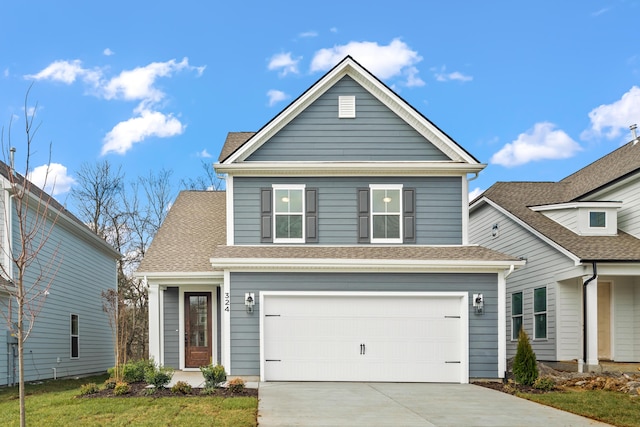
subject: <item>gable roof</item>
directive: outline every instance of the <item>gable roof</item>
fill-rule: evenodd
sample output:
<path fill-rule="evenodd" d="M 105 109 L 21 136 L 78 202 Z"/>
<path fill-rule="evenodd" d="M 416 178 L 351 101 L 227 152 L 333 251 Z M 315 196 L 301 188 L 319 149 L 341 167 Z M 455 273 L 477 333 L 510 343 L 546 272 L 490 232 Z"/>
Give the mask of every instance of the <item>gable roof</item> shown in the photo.
<path fill-rule="evenodd" d="M 534 210 L 530 207 L 572 202 L 604 188 L 640 171 L 640 145 L 631 142 L 558 182 L 497 182 L 472 202 L 472 210 L 484 201 L 491 201 L 522 222 L 551 241 L 573 254 L 582 261 L 640 261 L 640 239 L 619 230 L 617 236 L 583 236 L 575 233 L 541 213 Z"/>
<path fill-rule="evenodd" d="M 423 115 L 357 62 L 351 56 L 347 56 L 313 85 L 258 131 L 252 135 L 246 132 L 229 134 L 222 150 L 219 161 L 223 165 L 241 162 L 245 159 L 330 88 L 345 75 L 349 76 L 371 93 L 395 113 L 402 118 L 440 150 L 455 162 L 481 166 L 480 162 Z M 243 142 L 239 142 L 243 138 L 247 139 Z"/>
<path fill-rule="evenodd" d="M 181 191 L 157 233 L 137 270 L 136 275 L 140 276 L 146 273 L 155 273 L 174 272 L 181 273 L 214 272 L 209 259 L 214 250 L 217 246 L 226 244 L 226 193 L 222 191 L 189 191 Z"/>

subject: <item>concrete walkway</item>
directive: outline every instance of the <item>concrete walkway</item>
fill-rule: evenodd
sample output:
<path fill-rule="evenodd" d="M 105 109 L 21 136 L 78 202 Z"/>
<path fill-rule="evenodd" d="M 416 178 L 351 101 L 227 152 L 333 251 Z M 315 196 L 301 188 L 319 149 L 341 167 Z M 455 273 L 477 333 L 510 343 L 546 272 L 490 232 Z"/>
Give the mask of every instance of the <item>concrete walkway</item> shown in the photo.
<path fill-rule="evenodd" d="M 258 423 L 260 427 L 287 426 L 430 426 L 446 427 L 471 426 L 504 427 L 525 426 L 529 427 L 590 426 L 607 426 L 605 424 L 486 388 L 468 384 L 333 383 L 271 382 L 259 384 Z"/>

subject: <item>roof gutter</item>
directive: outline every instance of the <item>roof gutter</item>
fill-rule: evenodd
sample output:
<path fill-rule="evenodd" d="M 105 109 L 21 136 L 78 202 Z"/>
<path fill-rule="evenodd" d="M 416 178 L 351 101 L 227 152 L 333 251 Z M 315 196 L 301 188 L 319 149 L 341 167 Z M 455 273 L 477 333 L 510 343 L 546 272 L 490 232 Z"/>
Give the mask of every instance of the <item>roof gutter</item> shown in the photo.
<path fill-rule="evenodd" d="M 592 261 L 592 276 L 586 280 L 583 284 L 583 293 L 582 297 L 583 301 L 583 354 L 582 356 L 583 364 L 586 364 L 587 356 L 587 301 L 586 297 L 587 295 L 586 290 L 588 284 L 597 278 L 597 261 Z"/>

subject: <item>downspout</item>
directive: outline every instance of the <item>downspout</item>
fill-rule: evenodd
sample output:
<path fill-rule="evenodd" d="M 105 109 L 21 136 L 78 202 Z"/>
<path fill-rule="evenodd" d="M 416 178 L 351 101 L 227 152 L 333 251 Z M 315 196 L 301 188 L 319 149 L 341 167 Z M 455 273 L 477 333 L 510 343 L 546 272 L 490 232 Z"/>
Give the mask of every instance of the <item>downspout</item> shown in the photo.
<path fill-rule="evenodd" d="M 583 363 L 583 367 L 586 363 L 587 357 L 587 298 L 586 300 L 587 292 L 586 294 L 587 285 L 592 281 L 597 278 L 597 265 L 596 261 L 592 261 L 592 267 L 593 275 L 583 283 L 583 321 L 583 353 L 582 357 Z M 584 367 L 581 370 L 579 365 L 579 372 L 583 372 Z"/>

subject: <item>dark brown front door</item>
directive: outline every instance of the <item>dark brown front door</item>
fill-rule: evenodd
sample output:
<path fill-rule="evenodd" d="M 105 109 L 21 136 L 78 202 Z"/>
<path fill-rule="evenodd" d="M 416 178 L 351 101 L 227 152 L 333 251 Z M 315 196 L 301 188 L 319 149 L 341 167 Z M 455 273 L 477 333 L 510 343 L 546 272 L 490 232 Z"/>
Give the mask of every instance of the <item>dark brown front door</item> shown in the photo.
<path fill-rule="evenodd" d="M 212 338 L 211 334 L 212 326 L 211 293 L 185 293 L 185 367 L 199 367 L 211 364 L 212 348 Z"/>

